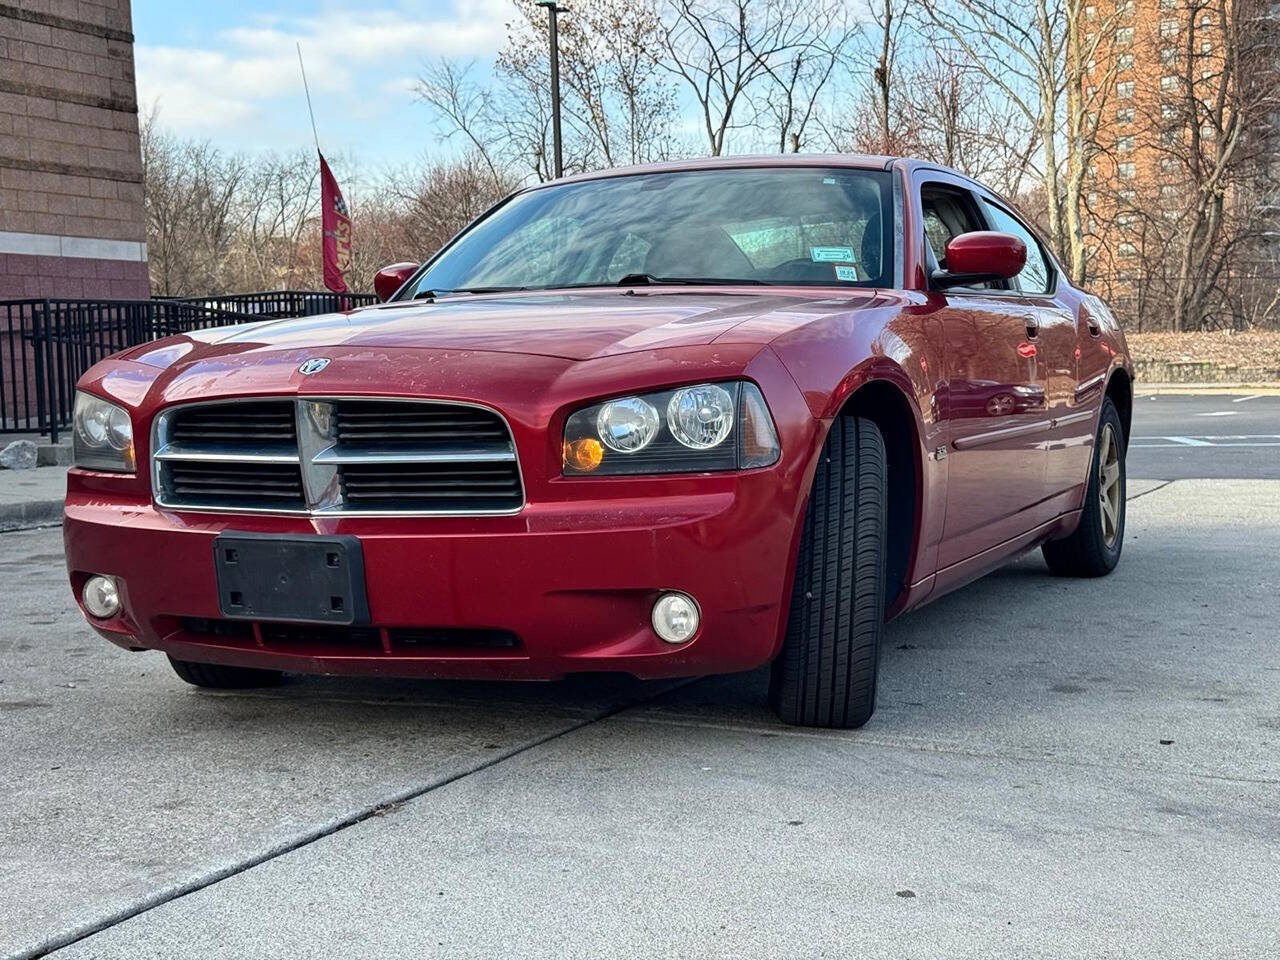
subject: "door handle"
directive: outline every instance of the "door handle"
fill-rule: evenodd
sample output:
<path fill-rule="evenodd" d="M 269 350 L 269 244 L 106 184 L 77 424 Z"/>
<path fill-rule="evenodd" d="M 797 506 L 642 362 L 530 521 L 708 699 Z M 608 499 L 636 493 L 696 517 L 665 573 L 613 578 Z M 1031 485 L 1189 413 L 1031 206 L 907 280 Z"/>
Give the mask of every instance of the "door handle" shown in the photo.
<path fill-rule="evenodd" d="M 1024 318 L 1026 334 L 1028 340 L 1034 340 L 1038 337 L 1040 326 L 1038 318 L 1034 316 L 1029 315 Z"/>

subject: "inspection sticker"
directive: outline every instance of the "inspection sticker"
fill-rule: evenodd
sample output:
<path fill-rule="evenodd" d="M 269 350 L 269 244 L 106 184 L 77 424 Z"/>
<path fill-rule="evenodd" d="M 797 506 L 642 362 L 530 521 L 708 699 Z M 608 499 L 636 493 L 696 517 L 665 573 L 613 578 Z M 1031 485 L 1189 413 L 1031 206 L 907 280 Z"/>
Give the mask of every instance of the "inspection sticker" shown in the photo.
<path fill-rule="evenodd" d="M 833 262 L 852 263 L 856 262 L 854 256 L 852 248 L 840 246 L 815 246 L 810 248 L 812 262 Z"/>
<path fill-rule="evenodd" d="M 838 265 L 834 267 L 837 280 L 842 281 L 858 281 L 859 279 L 856 267 Z"/>

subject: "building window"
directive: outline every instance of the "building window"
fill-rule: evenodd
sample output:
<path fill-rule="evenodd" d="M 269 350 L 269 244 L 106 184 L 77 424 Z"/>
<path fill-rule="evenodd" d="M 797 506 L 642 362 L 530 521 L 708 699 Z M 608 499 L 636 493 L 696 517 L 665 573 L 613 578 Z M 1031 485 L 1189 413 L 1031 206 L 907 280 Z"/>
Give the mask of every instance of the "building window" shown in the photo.
<path fill-rule="evenodd" d="M 1095 5 L 1090 4 L 1085 7 L 1085 15 L 1088 20 L 1095 20 L 1097 15 L 1097 9 Z"/>
<path fill-rule="evenodd" d="M 1119 256 L 1127 258 L 1137 257 L 1137 249 L 1134 244 L 1127 242 L 1123 242 L 1119 244 L 1118 249 Z"/>
<path fill-rule="evenodd" d="M 1086 205 L 1091 208 L 1096 206 L 1098 197 L 1097 192 L 1090 192 L 1086 194 Z"/>
<path fill-rule="evenodd" d="M 1086 67 L 1088 72 L 1091 73 L 1095 71 L 1097 66 L 1097 62 L 1096 59 L 1091 58 L 1087 63 Z"/>
<path fill-rule="evenodd" d="M 1213 50 L 1213 45 L 1211 41 L 1206 40 L 1201 42 L 1199 51 L 1202 56 L 1208 56 L 1212 54 Z"/>
<path fill-rule="evenodd" d="M 1132 136 L 1122 136 L 1117 139 L 1116 144 L 1117 153 L 1129 153 L 1133 152 L 1135 145 L 1135 138 Z"/>
<path fill-rule="evenodd" d="M 1182 141 L 1182 131 L 1179 129 L 1169 129 L 1161 131 L 1160 138 L 1161 146 L 1169 148 L 1178 147 Z"/>
<path fill-rule="evenodd" d="M 1088 31 L 1085 35 L 1086 46 L 1090 46 L 1094 43 L 1097 38 L 1096 32 L 1092 31 Z"/>
<path fill-rule="evenodd" d="M 1212 139 L 1216 136 L 1216 130 L 1210 123 L 1201 124 L 1200 131 L 1200 137 L 1205 140 Z"/>
<path fill-rule="evenodd" d="M 1160 161 L 1160 168 L 1161 172 L 1168 174 L 1176 171 L 1178 167 L 1178 163 L 1176 159 L 1169 157 L 1162 157 Z"/>
<path fill-rule="evenodd" d="M 1179 212 L 1176 208 L 1170 207 L 1166 207 L 1161 211 L 1161 215 L 1165 220 L 1172 221 L 1179 219 Z"/>
<path fill-rule="evenodd" d="M 1115 32 L 1115 42 L 1119 45 L 1127 45 L 1132 43 L 1134 35 L 1134 27 L 1119 27 Z"/>
<path fill-rule="evenodd" d="M 1167 39 L 1177 37 L 1180 31 L 1180 25 L 1178 21 L 1170 19 L 1161 21 L 1159 27 L 1159 34 L 1161 38 Z"/>
<path fill-rule="evenodd" d="M 1123 107 L 1116 110 L 1115 118 L 1117 123 L 1125 124 L 1133 122 L 1135 118 L 1135 108 L 1131 107 Z"/>
<path fill-rule="evenodd" d="M 1178 117 L 1178 106 L 1172 103 L 1165 102 L 1161 104 L 1161 119 L 1164 121 L 1172 121 Z"/>
<path fill-rule="evenodd" d="M 1117 163 L 1117 168 L 1119 176 L 1124 179 L 1131 179 L 1135 177 L 1136 173 L 1136 164 L 1132 161 Z"/>
<path fill-rule="evenodd" d="M 1177 62 L 1179 55 L 1179 50 L 1175 47 L 1169 46 L 1163 47 L 1160 51 L 1160 62 L 1164 65 L 1171 65 Z"/>
<path fill-rule="evenodd" d="M 1215 75 L 1214 71 L 1210 69 L 1205 69 L 1200 72 L 1200 81 L 1205 82 L 1210 81 Z"/>
<path fill-rule="evenodd" d="M 1136 199 L 1136 191 L 1132 188 L 1122 188 L 1117 194 L 1120 200 L 1126 203 L 1132 204 Z"/>
<path fill-rule="evenodd" d="M 1209 29 L 1212 25 L 1212 15 L 1206 12 L 1203 12 L 1200 17 L 1198 26 L 1202 29 Z"/>
<path fill-rule="evenodd" d="M 1118 215 L 1116 219 L 1116 223 L 1119 227 L 1126 228 L 1133 226 L 1137 221 L 1137 214 L 1132 212 L 1126 212 Z"/>
<path fill-rule="evenodd" d="M 1117 70 L 1124 71 L 1131 69 L 1134 64 L 1134 55 L 1131 53 L 1125 53 L 1117 58 Z"/>
<path fill-rule="evenodd" d="M 1177 0 L 1160 0 L 1159 8 L 1164 11 L 1175 10 L 1177 5 Z"/>
<path fill-rule="evenodd" d="M 1171 93 L 1176 92 L 1179 88 L 1179 78 L 1174 75 L 1166 75 L 1161 77 L 1159 86 L 1161 91 L 1165 93 Z"/>
<path fill-rule="evenodd" d="M 1126 81 L 1117 84 L 1116 90 L 1118 98 L 1125 99 L 1133 98 L 1135 85 L 1133 81 Z"/>

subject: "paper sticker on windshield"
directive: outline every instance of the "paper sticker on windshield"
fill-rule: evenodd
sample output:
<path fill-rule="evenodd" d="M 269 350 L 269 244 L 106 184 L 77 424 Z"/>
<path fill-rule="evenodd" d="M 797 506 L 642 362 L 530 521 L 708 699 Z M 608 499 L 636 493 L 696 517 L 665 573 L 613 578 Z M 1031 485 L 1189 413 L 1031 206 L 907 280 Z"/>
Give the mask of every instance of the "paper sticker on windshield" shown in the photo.
<path fill-rule="evenodd" d="M 815 246 L 810 248 L 812 262 L 854 263 L 856 262 L 852 248 L 840 246 Z"/>
<path fill-rule="evenodd" d="M 847 282 L 857 282 L 859 279 L 856 267 L 838 265 L 834 268 L 837 280 Z"/>

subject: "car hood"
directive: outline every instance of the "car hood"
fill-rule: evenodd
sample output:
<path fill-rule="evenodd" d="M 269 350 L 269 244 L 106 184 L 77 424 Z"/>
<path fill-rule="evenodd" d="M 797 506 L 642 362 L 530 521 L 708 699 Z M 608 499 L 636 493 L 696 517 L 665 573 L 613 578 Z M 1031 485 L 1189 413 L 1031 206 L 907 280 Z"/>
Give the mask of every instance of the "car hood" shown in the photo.
<path fill-rule="evenodd" d="M 768 313 L 798 311 L 821 298 L 790 293 L 746 294 L 739 293 L 594 291 L 579 293 L 536 294 L 445 298 L 436 302 L 394 303 L 348 312 L 191 332 L 190 339 L 240 352 L 262 347 L 283 350 L 326 347 L 423 348 L 529 354 L 573 360 L 586 360 L 646 350 L 709 344 L 739 325 Z M 848 296 L 838 301 L 848 307 Z"/>

